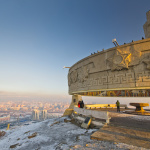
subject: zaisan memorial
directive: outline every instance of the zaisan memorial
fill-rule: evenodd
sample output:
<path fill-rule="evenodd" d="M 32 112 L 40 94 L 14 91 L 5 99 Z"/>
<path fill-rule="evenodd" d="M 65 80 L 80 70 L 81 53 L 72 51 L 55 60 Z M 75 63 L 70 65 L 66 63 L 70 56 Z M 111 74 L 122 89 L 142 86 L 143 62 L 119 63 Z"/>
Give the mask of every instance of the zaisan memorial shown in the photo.
<path fill-rule="evenodd" d="M 122 45 L 118 45 L 118 44 L 115 40 L 113 41 L 116 46 L 112 48 L 95 53 L 79 61 L 70 67 L 68 75 L 69 94 L 72 95 L 72 101 L 70 107 L 65 111 L 64 115 L 70 114 L 73 108 L 78 102 L 82 97 L 80 96 L 111 96 L 120 97 L 118 96 L 127 97 L 150 97 L 150 11 L 146 12 L 147 20 L 143 26 L 145 35 L 145 40 L 143 37 L 142 40 L 136 41 Z"/>

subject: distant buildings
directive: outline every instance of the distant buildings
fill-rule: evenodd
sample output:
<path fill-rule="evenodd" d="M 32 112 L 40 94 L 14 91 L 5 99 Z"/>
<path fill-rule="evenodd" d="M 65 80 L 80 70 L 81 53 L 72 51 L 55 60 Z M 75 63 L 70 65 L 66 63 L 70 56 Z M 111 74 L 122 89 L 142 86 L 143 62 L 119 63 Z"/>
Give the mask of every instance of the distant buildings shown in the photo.
<path fill-rule="evenodd" d="M 34 120 L 38 120 L 40 121 L 45 120 L 49 118 L 55 117 L 61 115 L 64 111 L 65 109 L 69 107 L 69 103 L 65 102 L 61 102 L 41 101 L 36 100 L 32 101 L 21 101 L 13 100 L 11 101 L 4 101 L 0 102 L 0 124 L 4 122 L 2 121 L 10 121 L 15 120 L 15 122 L 18 118 L 21 119 L 25 118 L 26 116 L 30 116 L 30 119 Z M 11 116 L 6 116 L 9 115 Z"/>
<path fill-rule="evenodd" d="M 32 119 L 35 120 L 39 120 L 39 110 L 33 110 L 32 115 Z"/>
<path fill-rule="evenodd" d="M 47 110 L 42 110 L 42 115 L 41 116 L 43 120 L 47 119 Z"/>
<path fill-rule="evenodd" d="M 37 110 L 33 110 L 32 115 L 32 120 L 43 120 L 47 119 L 47 110 L 43 110 L 41 111 Z"/>
<path fill-rule="evenodd" d="M 6 121 L 10 120 L 10 115 L 4 115 L 0 116 L 0 122 Z"/>

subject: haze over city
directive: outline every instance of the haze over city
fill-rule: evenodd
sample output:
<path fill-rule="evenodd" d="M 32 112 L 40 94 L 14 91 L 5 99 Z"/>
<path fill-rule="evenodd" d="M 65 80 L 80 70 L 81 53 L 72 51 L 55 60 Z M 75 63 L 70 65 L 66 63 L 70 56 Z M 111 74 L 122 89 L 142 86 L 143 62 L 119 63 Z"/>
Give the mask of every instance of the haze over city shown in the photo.
<path fill-rule="evenodd" d="M 0 66 L 1 70 L 0 81 L 0 100 L 2 100 L 4 96 L 10 96 L 14 95 L 19 96 L 28 96 L 33 95 L 39 97 L 51 96 L 52 94 L 57 100 L 61 95 L 65 100 L 68 96 L 68 83 L 67 79 L 68 69 L 62 69 L 64 65 L 70 67 L 79 60 L 98 50 L 107 49 L 114 46 L 112 42 L 112 38 L 116 38 L 119 44 L 127 43 L 132 41 L 141 39 L 144 34 L 142 27 L 146 20 L 145 13 L 149 10 L 150 2 L 149 0 L 145 0 L 144 1 L 137 0 L 135 6 L 135 1 L 121 1 L 117 0 L 113 1 L 101 1 L 97 0 L 93 1 L 89 0 L 83 1 L 76 0 L 78 1 L 62 0 L 53 1 L 46 0 L 42 1 L 38 0 L 34 1 L 18 1 L 16 0 L 12 1 L 0 1 L 0 22 L 1 20 L 0 29 L 0 49 L 1 53 L 0 58 Z"/>
<path fill-rule="evenodd" d="M 72 150 L 89 149 L 118 149 L 116 150 L 131 149 L 138 150 L 150 148 L 150 63 L 150 0 L 133 0 L 127 1 L 111 0 L 22 0 L 1 0 L 0 3 L 0 150 L 11 149 L 20 150 L 49 150 L 68 149 Z"/>

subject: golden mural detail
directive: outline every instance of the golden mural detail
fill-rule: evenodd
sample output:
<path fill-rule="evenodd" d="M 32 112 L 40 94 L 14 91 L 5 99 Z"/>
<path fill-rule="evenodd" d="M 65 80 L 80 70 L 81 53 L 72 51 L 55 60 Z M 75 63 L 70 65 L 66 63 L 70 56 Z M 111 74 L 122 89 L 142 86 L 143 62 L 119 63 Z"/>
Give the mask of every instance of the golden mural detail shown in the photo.
<path fill-rule="evenodd" d="M 121 90 L 105 91 L 100 91 L 86 92 L 76 93 L 82 96 L 90 96 L 105 97 L 150 97 L 150 89 L 146 89 L 148 90 Z"/>
<path fill-rule="evenodd" d="M 109 63 L 110 67 L 112 71 L 117 70 L 128 69 L 128 65 L 131 60 L 131 53 L 123 53 L 118 49 L 117 49 L 112 57 L 108 58 L 107 60 Z"/>

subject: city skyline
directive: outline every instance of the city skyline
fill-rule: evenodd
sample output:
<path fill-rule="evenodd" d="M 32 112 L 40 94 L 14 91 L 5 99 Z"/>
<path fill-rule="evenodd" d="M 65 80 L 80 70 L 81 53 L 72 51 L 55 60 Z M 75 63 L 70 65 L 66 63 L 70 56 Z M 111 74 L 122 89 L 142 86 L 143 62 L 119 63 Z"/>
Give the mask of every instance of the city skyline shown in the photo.
<path fill-rule="evenodd" d="M 0 59 L 1 61 L 0 66 L 1 70 L 0 81 L 0 96 L 18 95 L 27 96 L 50 97 L 48 96 L 61 97 L 66 99 L 68 94 L 68 83 L 67 79 L 68 69 L 63 69 L 63 66 L 71 67 L 76 62 L 92 53 L 113 47 L 112 39 L 116 38 L 120 45 L 131 42 L 132 40 L 136 41 L 141 39 L 144 35 L 143 26 L 146 20 L 146 13 L 149 9 L 150 1 L 146 0 L 144 2 L 140 0 L 136 1 L 136 6 L 134 1 L 121 1 L 117 0 L 113 1 L 102 1 L 94 0 L 72 1 L 66 0 L 50 1 L 46 0 L 42 2 L 38 0 L 28 1 L 0 1 L 0 22 L 1 20 L 0 29 L 0 42 L 1 40 L 0 48 L 1 54 Z"/>

